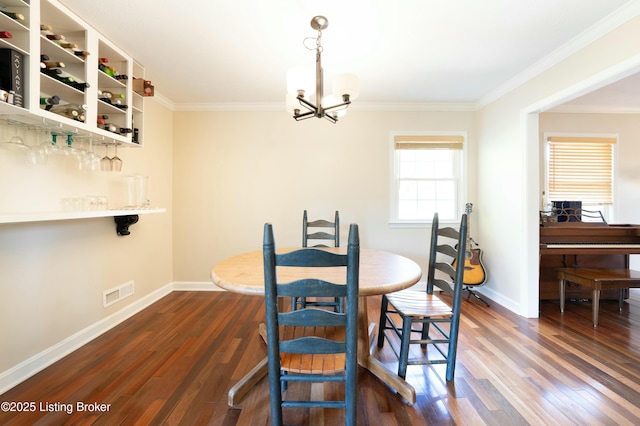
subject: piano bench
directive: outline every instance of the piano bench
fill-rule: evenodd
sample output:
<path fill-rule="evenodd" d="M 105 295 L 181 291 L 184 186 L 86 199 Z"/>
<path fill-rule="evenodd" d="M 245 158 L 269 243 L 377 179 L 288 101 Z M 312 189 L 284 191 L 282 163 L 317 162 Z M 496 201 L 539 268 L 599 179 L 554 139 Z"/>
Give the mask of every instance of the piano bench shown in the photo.
<path fill-rule="evenodd" d="M 598 268 L 591 269 L 585 268 L 560 268 L 558 271 L 560 297 L 560 310 L 564 313 L 565 293 L 565 282 L 570 281 L 593 289 L 592 312 L 594 327 L 597 327 L 600 293 L 601 290 L 612 289 L 620 289 L 619 309 L 622 310 L 623 297 L 622 296 L 623 289 L 640 286 L 640 271 L 628 269 L 620 269 Z"/>

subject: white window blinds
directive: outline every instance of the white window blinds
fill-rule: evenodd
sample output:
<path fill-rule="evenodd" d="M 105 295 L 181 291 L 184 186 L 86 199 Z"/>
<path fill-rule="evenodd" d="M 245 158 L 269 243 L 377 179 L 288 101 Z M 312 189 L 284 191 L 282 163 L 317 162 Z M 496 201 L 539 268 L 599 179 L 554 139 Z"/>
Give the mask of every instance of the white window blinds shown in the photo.
<path fill-rule="evenodd" d="M 550 200 L 562 201 L 567 200 L 578 200 L 587 205 L 601 205 L 613 203 L 613 151 L 617 138 L 591 137 L 562 137 L 554 136 L 547 139 L 548 171 L 548 195 Z"/>
<path fill-rule="evenodd" d="M 461 150 L 463 146 L 464 137 L 456 135 L 420 135 L 416 136 L 394 135 L 395 149 L 402 150 L 431 149 L 444 149 Z"/>

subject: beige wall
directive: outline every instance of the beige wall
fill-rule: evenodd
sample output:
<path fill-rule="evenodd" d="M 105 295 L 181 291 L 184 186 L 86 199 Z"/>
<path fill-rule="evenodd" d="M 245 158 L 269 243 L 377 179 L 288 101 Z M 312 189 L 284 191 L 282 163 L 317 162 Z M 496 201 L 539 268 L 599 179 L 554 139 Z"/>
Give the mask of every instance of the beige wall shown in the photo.
<path fill-rule="evenodd" d="M 145 148 L 120 149 L 117 154 L 125 161 L 122 173 L 92 172 L 73 172 L 59 165 L 9 167 L 5 157 L 0 172 L 0 203 L 5 213 L 31 208 L 58 209 L 60 197 L 102 193 L 108 193 L 116 204 L 123 173 L 141 173 L 150 175 L 149 195 L 153 205 L 168 208 L 166 213 L 140 216 L 140 221 L 131 227 L 131 236 L 121 237 L 116 235 L 113 218 L 107 218 L 0 225 L 0 353 L 0 374 L 58 344 L 115 313 L 124 307 L 168 284 L 172 281 L 172 126 L 172 112 L 149 99 L 146 103 L 146 120 L 155 124 L 145 129 Z M 135 294 L 107 308 L 102 307 L 102 292 L 129 281 L 135 281 Z M 33 144 L 44 136 L 20 130 L 28 144 Z M 0 125 L 3 140 L 19 131 L 13 126 Z"/>
<path fill-rule="evenodd" d="M 353 110 L 336 125 L 318 119 L 296 122 L 284 112 L 175 112 L 174 189 L 174 276 L 176 281 L 209 281 L 210 267 L 224 258 L 244 251 L 261 249 L 263 223 L 273 222 L 278 246 L 300 246 L 302 213 L 306 208 L 311 218 L 331 218 L 336 209 L 340 212 L 343 244 L 346 240 L 349 223 L 359 223 L 363 247 L 394 251 L 408 256 L 425 266 L 429 229 L 398 229 L 389 227 L 390 155 L 390 132 L 395 131 L 468 131 L 469 157 L 475 156 L 474 114 L 470 112 L 370 112 Z"/>

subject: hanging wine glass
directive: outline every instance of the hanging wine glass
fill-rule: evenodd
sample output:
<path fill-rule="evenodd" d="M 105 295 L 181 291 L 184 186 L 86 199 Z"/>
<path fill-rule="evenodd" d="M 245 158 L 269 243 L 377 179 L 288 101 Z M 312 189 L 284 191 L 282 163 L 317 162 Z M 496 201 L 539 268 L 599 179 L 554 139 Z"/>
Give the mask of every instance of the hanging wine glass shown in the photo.
<path fill-rule="evenodd" d="M 94 171 L 100 170 L 101 158 L 100 156 L 96 154 L 93 150 L 93 139 L 89 138 L 89 143 L 88 141 L 89 146 L 85 153 L 85 164 L 87 169 Z"/>
<path fill-rule="evenodd" d="M 73 135 L 68 132 L 67 137 L 66 145 L 64 145 L 63 151 L 67 159 L 67 164 L 73 168 L 78 169 L 82 169 L 82 152 L 73 146 Z"/>
<path fill-rule="evenodd" d="M 117 172 L 121 171 L 123 162 L 122 161 L 117 155 L 117 149 L 118 145 L 116 143 L 115 146 L 115 153 L 114 157 L 111 158 L 111 170 Z"/>
<path fill-rule="evenodd" d="M 31 147 L 32 151 L 32 159 L 34 164 L 39 165 L 46 165 L 48 161 L 49 155 L 46 143 L 42 142 L 38 142 L 38 137 L 35 145 Z M 44 130 L 46 136 L 46 129 L 42 129 L 35 127 L 30 130 Z"/>
<path fill-rule="evenodd" d="M 13 162 L 17 164 L 33 163 L 33 154 L 31 149 L 29 146 L 25 145 L 23 139 L 19 136 L 12 136 L 8 142 L 0 143 L 0 151 L 5 155 Z"/>
<path fill-rule="evenodd" d="M 103 171 L 111 171 L 111 160 L 109 156 L 108 155 L 108 146 L 109 145 L 105 144 L 105 156 L 101 158 L 100 163 L 100 169 Z"/>

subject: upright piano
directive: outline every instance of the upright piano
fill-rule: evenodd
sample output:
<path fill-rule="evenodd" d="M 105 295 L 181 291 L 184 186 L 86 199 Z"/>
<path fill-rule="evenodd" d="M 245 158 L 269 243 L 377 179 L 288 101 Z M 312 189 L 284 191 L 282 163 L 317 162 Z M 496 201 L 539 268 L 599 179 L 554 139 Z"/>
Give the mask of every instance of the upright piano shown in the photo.
<path fill-rule="evenodd" d="M 547 222 L 541 221 L 540 232 L 540 299 L 559 299 L 558 281 L 556 269 L 563 267 L 602 268 L 629 268 L 629 254 L 640 254 L 640 225 L 612 225 L 602 222 Z M 591 298 L 591 291 L 573 283 L 567 283 L 567 297 L 574 298 Z M 618 299 L 619 294 L 617 290 L 610 290 L 601 294 L 601 299 Z"/>

